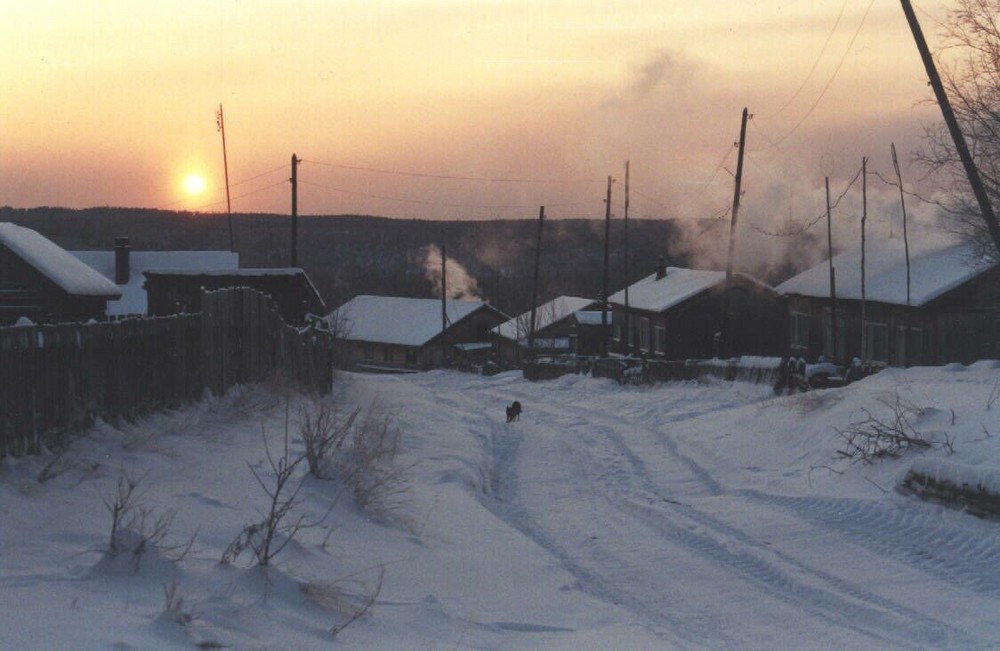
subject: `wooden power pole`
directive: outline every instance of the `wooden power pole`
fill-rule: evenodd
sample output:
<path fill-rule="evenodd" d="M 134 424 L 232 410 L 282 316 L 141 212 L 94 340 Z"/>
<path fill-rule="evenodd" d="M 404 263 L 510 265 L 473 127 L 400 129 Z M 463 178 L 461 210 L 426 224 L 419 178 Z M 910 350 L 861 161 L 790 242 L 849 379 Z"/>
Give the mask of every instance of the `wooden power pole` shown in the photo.
<path fill-rule="evenodd" d="M 836 290 L 835 268 L 833 262 L 832 233 L 832 226 L 831 209 L 829 185 L 829 178 L 825 177 L 826 201 L 826 207 L 828 238 L 828 248 L 830 287 L 831 318 L 830 323 L 832 360 L 835 364 L 838 358 L 837 333 L 837 313 Z"/>
<path fill-rule="evenodd" d="M 936 98 L 977 201 L 983 218 L 999 255 L 1000 255 L 1000 226 L 986 190 L 946 93 L 918 21 L 909 0 L 901 0 L 901 4 L 914 37 L 917 47 Z"/>
<path fill-rule="evenodd" d="M 860 307 L 861 311 L 861 333 L 860 331 L 861 351 L 859 357 L 864 359 L 866 356 L 866 240 L 867 200 L 867 157 L 862 157 L 862 188 L 863 210 L 861 220 L 861 266 L 860 273 L 861 303 Z"/>
<path fill-rule="evenodd" d="M 624 213 L 624 231 L 623 235 L 624 245 L 624 321 L 621 325 L 621 352 L 627 355 L 632 352 L 630 324 L 630 305 L 629 288 L 630 280 L 629 257 L 628 222 L 629 206 L 629 199 L 630 161 L 625 161 Z"/>
<path fill-rule="evenodd" d="M 441 308 L 442 324 L 441 343 L 442 365 L 447 365 L 447 331 L 448 327 L 447 306 L 446 248 L 443 242 L 440 247 L 441 253 Z"/>
<path fill-rule="evenodd" d="M 611 202 L 612 178 L 609 174 L 607 182 L 605 225 L 604 256 L 604 260 L 602 294 L 602 331 L 604 335 L 602 338 L 602 356 L 607 356 L 608 338 L 607 334 L 608 316 L 609 276 L 610 242 Z"/>
<path fill-rule="evenodd" d="M 297 156 L 293 153 L 291 159 L 291 256 L 291 267 L 298 267 L 297 254 L 297 171 L 298 161 Z"/>
<path fill-rule="evenodd" d="M 723 323 L 721 349 L 720 354 L 724 357 L 732 352 L 733 328 L 731 310 L 731 293 L 737 226 L 740 203 L 747 123 L 748 119 L 748 110 L 745 106 L 742 113 L 740 135 L 738 145 L 738 156 L 731 218 L 731 222 L 723 302 Z"/>
<path fill-rule="evenodd" d="M 534 273 L 533 280 L 529 332 L 529 354 L 532 360 L 534 360 L 535 352 L 536 314 L 537 309 L 540 257 L 544 217 L 544 206 L 540 206 L 536 244 Z"/>
<path fill-rule="evenodd" d="M 230 251 L 235 252 L 235 246 L 231 207 L 229 178 L 228 175 L 228 168 L 223 107 L 220 102 L 217 114 L 217 125 L 218 129 L 221 133 L 224 164 L 224 175 L 226 190 L 226 195 L 229 237 Z"/>

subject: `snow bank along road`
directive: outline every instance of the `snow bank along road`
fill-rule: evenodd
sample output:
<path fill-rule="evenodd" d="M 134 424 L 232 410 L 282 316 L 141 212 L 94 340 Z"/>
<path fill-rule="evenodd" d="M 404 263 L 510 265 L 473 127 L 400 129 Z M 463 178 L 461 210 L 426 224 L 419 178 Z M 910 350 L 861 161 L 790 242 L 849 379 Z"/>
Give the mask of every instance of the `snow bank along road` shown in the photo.
<path fill-rule="evenodd" d="M 930 382 L 889 372 L 845 389 L 776 398 L 768 387 L 728 384 L 621 388 L 607 381 L 573 377 L 531 384 L 513 373 L 485 379 L 436 373 L 405 377 L 367 377 L 360 381 L 387 396 L 437 405 L 431 413 L 404 409 L 399 417 L 409 432 L 448 427 L 481 441 L 483 452 L 477 480 L 481 505 L 529 539 L 575 578 L 574 589 L 619 608 L 666 647 L 751 648 L 831 647 L 868 648 L 997 648 L 1000 644 L 1000 525 L 906 497 L 891 490 L 909 463 L 907 459 L 868 466 L 837 459 L 838 434 L 860 407 L 876 409 L 875 396 L 897 393 L 940 395 Z M 516 398 L 526 407 L 520 422 L 506 424 L 502 407 Z M 940 410 L 929 409 L 922 418 L 940 417 Z"/>

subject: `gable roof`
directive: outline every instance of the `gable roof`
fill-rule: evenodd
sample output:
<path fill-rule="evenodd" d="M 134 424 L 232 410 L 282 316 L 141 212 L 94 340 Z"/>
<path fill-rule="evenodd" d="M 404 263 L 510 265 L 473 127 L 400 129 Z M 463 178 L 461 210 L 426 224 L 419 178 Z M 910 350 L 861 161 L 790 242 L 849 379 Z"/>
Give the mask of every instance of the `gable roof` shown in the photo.
<path fill-rule="evenodd" d="M 653 312 L 662 312 L 679 304 L 705 291 L 725 282 L 726 275 L 725 271 L 701 270 L 672 267 L 667 267 L 665 277 L 658 279 L 654 273 L 629 286 L 629 308 Z M 624 289 L 611 295 L 608 299 L 610 303 L 623 306 L 625 294 Z M 770 287 L 760 281 L 742 273 L 735 274 L 763 287 Z"/>
<path fill-rule="evenodd" d="M 11 223 L 0 223 L 0 243 L 35 269 L 68 294 L 78 296 L 110 297 L 117 298 L 123 294 L 115 284 L 59 246 L 34 230 Z"/>
<path fill-rule="evenodd" d="M 975 255 L 973 247 L 967 244 L 950 242 L 932 244 L 920 243 L 910 244 L 910 305 L 921 306 L 987 271 L 994 265 L 988 259 Z M 866 300 L 898 305 L 906 305 L 906 263 L 904 242 L 899 239 L 881 239 L 867 243 L 865 252 Z M 836 277 L 836 291 L 838 299 L 861 300 L 861 246 L 834 256 L 833 260 Z M 776 290 L 783 295 L 793 294 L 814 297 L 828 297 L 830 292 L 829 261 L 826 261 L 780 284 Z"/>
<path fill-rule="evenodd" d="M 333 326 L 341 322 L 345 332 L 344 337 L 350 340 L 413 346 L 423 346 L 442 333 L 442 307 L 440 299 L 430 299 L 359 295 L 339 307 L 325 318 Z M 496 310 L 483 301 L 471 301 L 448 299 L 446 303 L 446 311 L 449 322 L 454 324 L 481 309 Z"/>
<path fill-rule="evenodd" d="M 536 308 L 535 327 L 537 331 L 547 327 L 570 316 L 575 312 L 586 309 L 597 303 L 597 300 L 571 296 L 560 296 L 541 305 Z M 531 310 L 530 310 L 497 326 L 491 332 L 509 340 L 526 342 L 530 331 Z"/>
<path fill-rule="evenodd" d="M 121 292 L 121 298 L 107 303 L 107 315 L 145 314 L 148 309 L 147 295 L 144 286 L 145 278 L 143 273 L 147 271 L 185 269 L 205 272 L 209 270 L 224 270 L 231 272 L 238 268 L 238 253 L 226 251 L 139 251 L 131 250 L 130 255 L 130 275 L 127 283 L 117 286 Z M 75 251 L 71 254 L 113 282 L 115 276 L 115 251 Z"/>

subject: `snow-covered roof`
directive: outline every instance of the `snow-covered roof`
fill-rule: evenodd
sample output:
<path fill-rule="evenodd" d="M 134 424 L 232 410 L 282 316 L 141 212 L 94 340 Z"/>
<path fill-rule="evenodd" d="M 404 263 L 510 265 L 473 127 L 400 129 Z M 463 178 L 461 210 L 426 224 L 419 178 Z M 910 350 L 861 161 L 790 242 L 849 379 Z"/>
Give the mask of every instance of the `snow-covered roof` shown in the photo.
<path fill-rule="evenodd" d="M 68 252 L 34 230 L 11 223 L 0 223 L 0 244 L 22 259 L 67 293 L 78 296 L 119 297 L 122 293 L 115 284 Z"/>
<path fill-rule="evenodd" d="M 596 301 L 592 299 L 570 296 L 560 296 L 536 307 L 535 326 L 536 331 L 541 330 L 577 312 L 593 305 Z M 531 310 L 524 313 L 505 322 L 494 328 L 491 332 L 512 341 L 526 341 L 530 328 Z"/>
<path fill-rule="evenodd" d="M 653 312 L 662 312 L 725 281 L 726 275 L 724 271 L 700 270 L 672 267 L 667 267 L 663 278 L 658 279 L 656 273 L 650 275 L 629 286 L 629 308 Z M 625 294 L 624 289 L 609 296 L 609 302 L 618 305 L 624 305 Z M 737 274 L 759 284 L 757 280 L 743 274 Z"/>
<path fill-rule="evenodd" d="M 333 326 L 339 326 L 343 328 L 345 338 L 351 340 L 413 346 L 423 346 L 442 332 L 442 308 L 440 299 L 430 299 L 359 295 L 339 307 L 325 318 Z M 446 311 L 449 322 L 454 324 L 480 309 L 488 307 L 487 302 L 448 299 L 446 303 Z"/>
<path fill-rule="evenodd" d="M 602 325 L 602 310 L 581 310 L 574 313 L 577 323 L 581 325 L 596 326 Z M 611 310 L 608 310 L 603 318 L 606 318 L 608 324 L 613 324 L 613 314 Z"/>
<path fill-rule="evenodd" d="M 951 243 L 917 243 L 910 244 L 910 285 L 911 305 L 920 306 L 965 283 L 991 268 L 993 264 L 989 260 L 975 255 L 971 245 Z M 906 305 L 906 263 L 904 242 L 900 239 L 883 239 L 867 242 L 865 254 L 866 300 L 899 305 Z M 837 298 L 861 300 L 861 246 L 833 257 Z M 829 262 L 824 262 L 780 284 L 777 288 L 778 294 L 826 297 L 830 295 Z"/>
<path fill-rule="evenodd" d="M 212 270 L 223 270 L 227 273 L 234 273 L 238 268 L 238 253 L 226 251 L 134 251 L 130 252 L 130 276 L 127 283 L 117 286 L 121 293 L 121 299 L 107 302 L 107 315 L 146 314 L 148 305 L 143 272 L 153 271 L 185 269 L 202 273 L 208 273 Z M 115 251 L 75 251 L 71 254 L 110 280 L 115 279 Z"/>

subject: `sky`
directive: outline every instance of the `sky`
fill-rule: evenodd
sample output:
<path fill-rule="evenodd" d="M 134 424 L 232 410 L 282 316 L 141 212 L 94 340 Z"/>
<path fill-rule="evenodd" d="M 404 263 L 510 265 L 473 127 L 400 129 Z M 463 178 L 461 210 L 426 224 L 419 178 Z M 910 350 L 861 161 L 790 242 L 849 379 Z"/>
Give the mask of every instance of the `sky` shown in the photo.
<path fill-rule="evenodd" d="M 865 155 L 884 178 L 891 176 L 890 143 L 896 143 L 905 180 L 916 183 L 920 172 L 911 161 L 926 125 L 940 119 L 900 4 L 891 0 L 760 1 L 422 0 L 306 2 L 199 0 L 136 4 L 111 0 L 11 0 L 0 9 L 0 134 L 0 206 L 119 206 L 226 212 L 225 163 L 233 212 L 291 212 L 291 155 L 298 155 L 298 214 L 372 214 L 392 217 L 447 219 L 534 218 L 543 204 L 549 217 L 603 217 L 608 176 L 614 177 L 612 205 L 616 217 L 624 213 L 625 161 L 629 161 L 631 218 L 697 218 L 726 216 L 731 205 L 741 111 L 750 110 L 741 217 L 764 232 L 802 226 L 823 210 L 824 178 L 829 177 L 834 197 L 847 189 Z M 920 0 L 914 4 L 933 47 L 936 24 L 947 15 L 941 0 Z M 216 119 L 220 104 L 224 109 L 226 157 Z M 878 183 L 888 213 L 896 189 Z"/>

